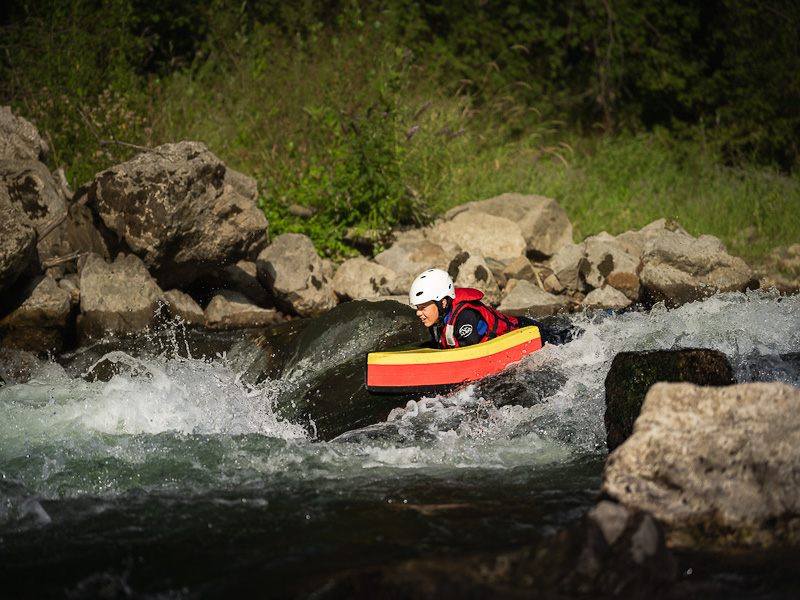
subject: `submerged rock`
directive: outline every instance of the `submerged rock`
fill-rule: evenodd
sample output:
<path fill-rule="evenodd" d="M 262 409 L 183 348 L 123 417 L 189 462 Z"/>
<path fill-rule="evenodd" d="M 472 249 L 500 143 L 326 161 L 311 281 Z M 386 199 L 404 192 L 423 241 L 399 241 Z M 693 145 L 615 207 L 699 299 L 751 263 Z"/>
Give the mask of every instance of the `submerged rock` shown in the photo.
<path fill-rule="evenodd" d="M 322 600 L 350 598 L 405 598 L 437 600 L 551 598 L 653 598 L 660 589 L 674 582 L 677 576 L 677 562 L 666 546 L 660 526 L 649 514 L 608 502 L 602 502 L 586 515 L 579 526 L 564 530 L 536 545 L 509 552 L 452 558 L 424 557 L 378 568 L 355 570 L 314 590 L 313 597 Z"/>

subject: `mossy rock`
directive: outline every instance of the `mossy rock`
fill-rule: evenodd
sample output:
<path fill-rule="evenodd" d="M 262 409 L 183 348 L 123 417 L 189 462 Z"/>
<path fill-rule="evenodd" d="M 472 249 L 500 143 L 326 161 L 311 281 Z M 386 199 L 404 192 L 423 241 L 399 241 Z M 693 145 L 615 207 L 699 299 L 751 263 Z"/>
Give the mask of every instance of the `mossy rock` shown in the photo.
<path fill-rule="evenodd" d="M 605 423 L 607 435 L 607 445 L 610 452 L 623 443 L 632 432 L 634 422 L 639 415 L 646 393 L 652 385 L 658 382 L 687 382 L 705 386 L 721 386 L 736 383 L 731 366 L 726 356 L 719 351 L 707 349 L 683 349 L 625 352 L 616 355 L 605 381 L 606 408 Z"/>

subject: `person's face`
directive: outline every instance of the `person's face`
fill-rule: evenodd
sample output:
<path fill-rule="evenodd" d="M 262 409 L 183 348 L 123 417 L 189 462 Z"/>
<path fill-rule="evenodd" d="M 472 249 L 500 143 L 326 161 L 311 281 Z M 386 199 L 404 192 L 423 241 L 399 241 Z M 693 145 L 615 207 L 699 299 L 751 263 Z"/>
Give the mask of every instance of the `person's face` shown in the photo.
<path fill-rule="evenodd" d="M 416 305 L 416 314 L 422 321 L 426 327 L 430 327 L 438 321 L 439 317 L 439 312 L 438 307 L 434 301 L 430 301 L 422 304 Z"/>

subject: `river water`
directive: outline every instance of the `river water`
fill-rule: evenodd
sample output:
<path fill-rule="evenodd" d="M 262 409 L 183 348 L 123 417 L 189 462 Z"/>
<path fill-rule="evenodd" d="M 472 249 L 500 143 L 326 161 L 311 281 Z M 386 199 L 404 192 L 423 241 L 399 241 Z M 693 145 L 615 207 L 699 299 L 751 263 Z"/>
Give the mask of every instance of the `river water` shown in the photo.
<path fill-rule="evenodd" d="M 210 359 L 166 353 L 135 356 L 116 351 L 109 358 L 126 367 L 106 381 L 77 375 L 52 360 L 34 363 L 29 381 L 0 386 L 0 598 L 96 597 L 104 590 L 119 597 L 160 598 L 309 597 L 331 577 L 350 569 L 388 564 L 417 556 L 444 557 L 510 549 L 537 541 L 577 522 L 596 499 L 606 454 L 604 425 L 604 380 L 614 356 L 623 351 L 701 347 L 720 350 L 729 357 L 738 381 L 784 381 L 800 387 L 797 365 L 780 357 L 800 350 L 800 298 L 753 292 L 720 295 L 673 310 L 574 316 L 584 334 L 565 346 L 547 346 L 504 374 L 507 385 L 471 386 L 448 395 L 416 399 L 397 407 L 384 422 L 325 441 L 316 440 L 308 423 L 291 423 L 280 417 L 273 404 L 287 382 L 272 380 L 248 386 L 223 353 Z"/>

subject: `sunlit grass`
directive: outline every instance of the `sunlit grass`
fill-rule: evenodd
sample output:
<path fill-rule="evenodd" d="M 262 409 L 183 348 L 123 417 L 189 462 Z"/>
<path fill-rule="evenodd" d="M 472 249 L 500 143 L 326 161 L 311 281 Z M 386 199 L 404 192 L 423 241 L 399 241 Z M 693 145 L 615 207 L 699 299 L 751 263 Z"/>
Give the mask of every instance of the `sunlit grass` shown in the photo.
<path fill-rule="evenodd" d="M 154 84 L 151 121 L 160 140 L 194 139 L 203 141 L 231 167 L 257 178 L 273 235 L 286 231 L 306 232 L 328 254 L 340 252 L 344 229 L 338 221 L 354 220 L 329 204 L 347 196 L 346 181 L 357 182 L 359 167 L 391 173 L 402 181 L 385 183 L 389 192 L 397 182 L 407 191 L 405 196 L 384 197 L 388 206 L 363 211 L 364 226 L 402 224 L 392 220 L 410 214 L 397 203 L 411 202 L 417 224 L 458 205 L 508 192 L 540 194 L 554 198 L 565 208 L 573 224 L 575 240 L 604 231 L 615 235 L 662 218 L 673 218 L 693 235 L 711 234 L 721 238 L 731 252 L 749 260 L 800 240 L 800 181 L 764 168 L 724 166 L 714 151 L 695 142 L 677 140 L 666 132 L 579 138 L 562 123 L 541 116 L 547 109 L 515 102 L 513 89 L 479 89 L 474 82 L 455 81 L 442 87 L 442 76 L 423 58 L 383 41 L 379 31 L 364 30 L 351 38 L 321 37 L 301 47 L 271 37 L 266 29 L 206 62 L 200 71 L 179 73 Z M 356 167 L 348 164 L 359 123 L 372 125 L 373 135 L 389 135 Z M 321 216 L 305 224 L 286 210 L 290 201 L 311 205 Z"/>

